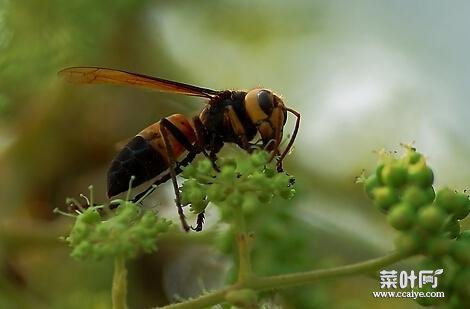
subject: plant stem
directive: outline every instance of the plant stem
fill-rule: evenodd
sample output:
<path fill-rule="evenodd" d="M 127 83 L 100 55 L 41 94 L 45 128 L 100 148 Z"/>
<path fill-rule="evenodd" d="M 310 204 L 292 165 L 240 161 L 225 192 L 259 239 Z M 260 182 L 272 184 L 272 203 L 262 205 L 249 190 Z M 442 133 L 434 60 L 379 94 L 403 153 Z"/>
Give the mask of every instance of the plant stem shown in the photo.
<path fill-rule="evenodd" d="M 214 292 L 209 293 L 194 299 L 162 307 L 162 309 L 191 309 L 204 308 L 225 302 L 225 293 L 240 289 L 251 289 L 257 291 L 280 289 L 313 283 L 321 279 L 325 279 L 342 277 L 375 271 L 409 257 L 409 255 L 398 252 L 394 252 L 378 258 L 357 263 L 324 270 L 316 270 L 285 275 L 262 277 L 254 277 L 248 278 L 244 281 L 240 281 L 235 284 Z"/>
<path fill-rule="evenodd" d="M 127 272 L 125 264 L 125 258 L 121 256 L 116 256 L 114 263 L 114 273 L 112 287 L 112 297 L 113 309 L 127 309 L 127 304 L 126 300 L 127 294 Z"/>
<path fill-rule="evenodd" d="M 234 225 L 236 229 L 236 240 L 238 251 L 239 260 L 238 273 L 238 282 L 243 282 L 252 276 L 251 259 L 251 252 L 252 246 L 253 236 L 246 232 L 246 225 L 241 207 L 238 207 L 235 211 L 235 223 Z"/>
<path fill-rule="evenodd" d="M 392 253 L 378 258 L 357 263 L 324 270 L 318 270 L 282 275 L 257 278 L 249 283 L 247 287 L 258 291 L 285 288 L 314 282 L 321 279 L 341 277 L 359 274 L 366 274 L 399 261 L 407 257 L 404 253 L 397 252 Z"/>
<path fill-rule="evenodd" d="M 213 292 L 205 294 L 194 299 L 190 299 L 182 302 L 161 307 L 156 307 L 163 309 L 190 309 L 205 308 L 213 306 L 217 304 L 225 302 L 225 294 L 230 291 L 233 290 L 236 285 L 232 285 L 223 289 Z"/>

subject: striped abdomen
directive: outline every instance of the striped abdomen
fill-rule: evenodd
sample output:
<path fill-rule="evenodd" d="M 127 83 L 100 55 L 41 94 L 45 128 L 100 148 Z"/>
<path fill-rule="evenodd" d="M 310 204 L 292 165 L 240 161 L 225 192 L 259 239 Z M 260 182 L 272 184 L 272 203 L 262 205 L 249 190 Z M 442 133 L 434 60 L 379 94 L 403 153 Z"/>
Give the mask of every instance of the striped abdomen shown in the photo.
<path fill-rule="evenodd" d="M 127 190 L 131 176 L 135 176 L 132 187 L 138 186 L 144 182 L 156 177 L 167 170 L 169 166 L 169 158 L 167 154 L 160 128 L 160 121 L 146 128 L 133 138 L 114 158 L 108 171 L 108 196 L 111 197 Z M 184 115 L 176 114 L 166 118 L 186 137 L 186 139 L 193 145 L 197 139 L 191 123 Z M 172 135 L 167 136 L 176 159 L 180 157 L 185 151 L 184 146 Z"/>

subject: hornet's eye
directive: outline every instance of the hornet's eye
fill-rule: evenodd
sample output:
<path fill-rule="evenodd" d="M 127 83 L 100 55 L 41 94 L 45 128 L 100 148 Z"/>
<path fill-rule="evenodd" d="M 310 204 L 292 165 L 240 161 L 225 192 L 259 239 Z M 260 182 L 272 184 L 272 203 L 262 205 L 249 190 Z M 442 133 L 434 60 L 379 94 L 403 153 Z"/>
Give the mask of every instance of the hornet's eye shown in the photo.
<path fill-rule="evenodd" d="M 267 115 L 271 115 L 271 114 L 273 110 L 273 94 L 271 91 L 265 90 L 260 90 L 257 95 L 257 99 L 258 103 L 261 108 L 266 114 Z"/>

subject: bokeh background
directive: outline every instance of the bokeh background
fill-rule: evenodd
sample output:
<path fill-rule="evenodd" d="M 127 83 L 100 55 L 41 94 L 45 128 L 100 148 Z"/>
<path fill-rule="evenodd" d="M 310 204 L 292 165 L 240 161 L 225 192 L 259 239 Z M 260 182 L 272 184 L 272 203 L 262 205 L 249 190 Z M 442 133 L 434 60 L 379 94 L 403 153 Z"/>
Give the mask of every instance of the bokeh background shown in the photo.
<path fill-rule="evenodd" d="M 52 208 L 65 206 L 64 199 L 86 193 L 89 184 L 93 184 L 98 199 L 105 201 L 105 173 L 118 144 L 164 116 L 176 113 L 195 115 L 205 103 L 199 99 L 172 96 L 139 89 L 108 86 L 73 86 L 60 81 L 55 72 L 67 66 L 88 65 L 118 68 L 171 79 L 216 89 L 267 87 L 282 95 L 287 105 L 302 113 L 302 123 L 295 149 L 286 161 L 286 169 L 297 177 L 298 195 L 292 202 L 278 205 L 252 220 L 251 227 L 257 232 L 258 249 L 254 252 L 255 268 L 261 274 L 274 274 L 340 265 L 378 256 L 392 249 L 394 232 L 366 198 L 355 179 L 363 169 L 372 170 L 377 159 L 376 151 L 382 148 L 400 152 L 400 142 L 412 143 L 426 155 L 436 174 L 436 186 L 447 185 L 462 190 L 470 184 L 469 168 L 470 62 L 470 2 L 463 0 L 445 1 L 306 0 L 292 1 L 268 0 L 254 1 L 72 0 L 22 1 L 0 0 L 0 308 L 109 308 L 112 262 L 81 263 L 70 259 L 67 248 L 58 238 L 67 232 L 72 221 L 52 214 Z M 162 239 L 157 253 L 134 260 L 130 265 L 130 308 L 144 308 L 199 294 L 203 290 L 221 286 L 230 270 L 230 259 L 218 249 L 217 213 L 209 211 L 206 231 L 185 235 L 177 228 Z M 418 308 L 412 300 L 372 299 L 371 291 L 380 290 L 376 279 L 359 277 L 318 284 L 265 296 L 268 303 L 286 308 Z M 163 185 L 148 203 L 155 203 L 164 216 L 175 218 L 171 186 Z M 411 261 L 396 268 L 413 267 Z"/>

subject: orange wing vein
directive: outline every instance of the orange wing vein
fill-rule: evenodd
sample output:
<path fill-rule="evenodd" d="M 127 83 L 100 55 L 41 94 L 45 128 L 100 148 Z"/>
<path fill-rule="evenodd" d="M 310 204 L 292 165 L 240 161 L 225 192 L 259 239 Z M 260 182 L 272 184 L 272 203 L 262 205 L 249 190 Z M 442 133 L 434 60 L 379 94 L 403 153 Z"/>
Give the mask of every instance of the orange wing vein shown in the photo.
<path fill-rule="evenodd" d="M 163 92 L 193 96 L 210 98 L 219 93 L 220 91 L 204 88 L 169 80 L 120 70 L 96 67 L 72 67 L 60 70 L 57 74 L 69 82 L 79 84 L 106 84 L 125 85 L 148 88 Z"/>

